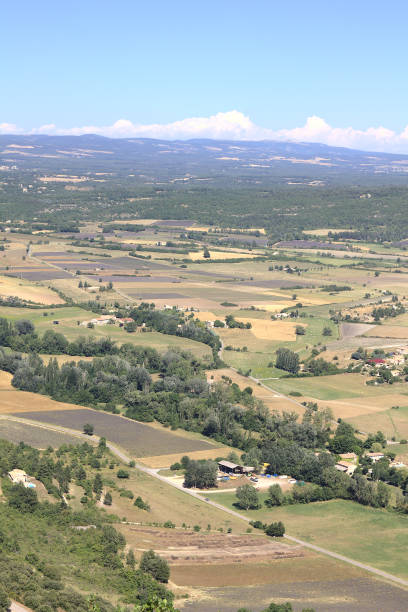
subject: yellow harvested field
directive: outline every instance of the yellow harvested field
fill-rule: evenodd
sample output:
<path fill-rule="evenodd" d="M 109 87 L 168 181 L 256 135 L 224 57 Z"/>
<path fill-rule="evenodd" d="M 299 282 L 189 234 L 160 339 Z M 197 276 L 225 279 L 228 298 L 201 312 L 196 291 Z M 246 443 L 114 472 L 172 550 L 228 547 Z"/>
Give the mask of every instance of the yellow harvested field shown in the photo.
<path fill-rule="evenodd" d="M 111 222 L 114 224 L 118 224 L 139 225 L 151 225 L 159 220 L 155 219 L 118 219 Z M 144 197 L 140 198 L 128 198 L 128 201 L 147 200 L 152 198 L 149 197 Z"/>
<path fill-rule="evenodd" d="M 236 452 L 236 449 L 224 446 L 225 447 L 217 447 L 212 449 L 188 452 L 175 453 L 171 454 L 139 458 L 138 461 L 151 468 L 166 468 L 174 463 L 179 462 L 183 456 L 188 455 L 189 458 L 194 460 L 207 459 L 215 459 L 219 457 L 225 457 L 232 451 Z"/>
<path fill-rule="evenodd" d="M 195 317 L 199 319 L 201 321 L 213 321 L 217 319 L 218 318 L 223 321 L 223 316 L 217 317 L 213 312 L 209 311 L 201 311 L 196 313 L 195 312 Z"/>
<path fill-rule="evenodd" d="M 274 313 L 279 312 L 283 309 L 289 307 L 293 305 L 293 302 L 287 302 L 277 301 L 279 302 L 265 304 L 261 302 L 254 303 L 254 306 L 265 309 L 269 312 L 273 312 Z"/>
<path fill-rule="evenodd" d="M 251 259 L 257 255 L 253 253 L 238 252 L 222 251 L 215 251 L 209 250 L 211 256 L 211 260 L 234 259 L 242 258 Z M 203 251 L 200 250 L 199 252 L 191 252 L 188 254 L 188 258 L 194 261 L 199 260 L 206 260 L 203 256 Z"/>
<path fill-rule="evenodd" d="M 333 232 L 333 233 L 337 232 L 350 231 L 349 227 L 345 229 L 327 228 L 323 228 L 321 229 L 307 230 L 307 234 L 312 234 L 316 236 L 327 236 L 329 232 Z"/>
<path fill-rule="evenodd" d="M 22 299 L 27 300 L 47 305 L 54 304 L 63 304 L 64 300 L 59 297 L 58 294 L 42 285 L 30 283 L 30 282 L 16 278 L 4 276 L 0 276 L 0 296 L 5 297 L 16 296 Z"/>
<path fill-rule="evenodd" d="M 43 411 L 77 410 L 80 406 L 55 401 L 43 395 L 17 390 L 11 384 L 12 375 L 4 371 L 0 371 L 0 414 L 6 414 Z"/>
<path fill-rule="evenodd" d="M 408 327 L 403 326 L 391 325 L 377 325 L 363 335 L 369 337 L 392 338 L 404 339 L 407 338 L 408 340 Z"/>
<path fill-rule="evenodd" d="M 41 358 L 47 365 L 51 359 L 55 359 L 59 365 L 63 365 L 65 363 L 75 361 L 75 362 L 80 361 L 92 361 L 93 357 L 80 356 L 62 355 L 57 355 L 39 354 Z"/>
<path fill-rule="evenodd" d="M 295 341 L 296 339 L 295 329 L 297 324 L 289 321 L 277 321 L 249 318 L 237 317 L 237 321 L 245 323 L 251 323 L 252 327 L 250 330 L 255 337 L 266 340 Z M 308 325 L 302 323 L 303 326 Z"/>

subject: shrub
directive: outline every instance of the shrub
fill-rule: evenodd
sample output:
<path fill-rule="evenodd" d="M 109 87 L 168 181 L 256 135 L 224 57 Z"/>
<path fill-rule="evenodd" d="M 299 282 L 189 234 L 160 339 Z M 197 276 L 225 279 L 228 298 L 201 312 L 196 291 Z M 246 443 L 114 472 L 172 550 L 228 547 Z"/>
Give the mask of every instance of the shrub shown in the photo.
<path fill-rule="evenodd" d="M 125 497 L 129 499 L 133 499 L 134 498 L 134 494 L 132 491 L 124 489 L 120 490 L 120 497 Z"/>
<path fill-rule="evenodd" d="M 280 521 L 278 522 L 274 522 L 266 526 L 265 531 L 266 535 L 273 537 L 283 537 L 285 530 L 284 524 Z"/>
<path fill-rule="evenodd" d="M 160 582 L 167 583 L 170 575 L 169 564 L 152 550 L 150 550 L 143 553 L 140 563 L 140 569 L 144 572 L 150 573 L 153 577 Z"/>
<path fill-rule="evenodd" d="M 123 469 L 119 469 L 117 473 L 117 478 L 124 479 L 128 479 L 129 477 L 129 472 Z"/>
<path fill-rule="evenodd" d="M 149 504 L 144 501 L 139 495 L 135 500 L 133 505 L 143 510 L 150 511 L 150 508 Z"/>

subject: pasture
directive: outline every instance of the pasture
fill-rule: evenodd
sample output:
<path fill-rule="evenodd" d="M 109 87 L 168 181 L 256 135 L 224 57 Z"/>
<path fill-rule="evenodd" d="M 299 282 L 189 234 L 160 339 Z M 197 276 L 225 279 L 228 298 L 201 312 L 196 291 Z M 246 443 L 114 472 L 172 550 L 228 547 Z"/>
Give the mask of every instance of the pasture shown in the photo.
<path fill-rule="evenodd" d="M 349 398 L 368 397 L 378 398 L 387 395 L 390 391 L 389 387 L 385 385 L 373 386 L 367 386 L 365 383 L 370 377 L 354 373 L 344 373 L 326 376 L 297 378 L 284 378 L 271 382 L 271 386 L 281 392 L 286 394 L 293 390 L 302 393 L 302 395 L 320 400 L 333 400 Z M 392 394 L 399 394 L 404 391 L 408 392 L 408 388 L 406 384 L 402 383 L 392 385 Z M 266 380 L 265 385 L 270 383 Z"/>
<path fill-rule="evenodd" d="M 400 515 L 387 510 L 366 507 L 351 501 L 339 500 L 280 507 L 249 511 L 245 513 L 253 519 L 267 522 L 283 520 L 288 534 L 352 558 L 403 578 L 408 578 L 408 559 L 406 553 L 408 542 L 408 516 Z M 234 508 L 235 498 L 234 493 L 216 493 L 210 498 L 230 508 Z"/>

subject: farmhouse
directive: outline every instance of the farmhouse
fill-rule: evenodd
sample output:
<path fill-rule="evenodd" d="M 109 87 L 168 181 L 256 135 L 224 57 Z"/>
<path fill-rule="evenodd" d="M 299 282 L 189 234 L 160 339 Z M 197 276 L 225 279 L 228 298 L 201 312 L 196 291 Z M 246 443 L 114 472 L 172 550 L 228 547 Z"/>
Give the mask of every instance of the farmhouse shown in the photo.
<path fill-rule="evenodd" d="M 218 463 L 219 471 L 229 474 L 248 474 L 254 471 L 254 466 L 244 466 L 225 460 L 223 460 Z"/>
<path fill-rule="evenodd" d="M 370 452 L 365 454 L 365 456 L 369 458 L 374 462 L 376 462 L 383 458 L 384 458 L 384 453 L 380 452 Z"/>
<path fill-rule="evenodd" d="M 358 456 L 353 452 L 349 452 L 351 453 L 344 453 L 340 454 L 340 457 L 342 461 L 344 461 L 357 462 Z"/>
<path fill-rule="evenodd" d="M 339 462 L 335 464 L 335 468 L 340 471 L 349 474 L 347 475 L 352 475 L 356 469 L 357 467 L 356 465 L 347 461 L 339 461 Z"/>
<path fill-rule="evenodd" d="M 8 471 L 8 476 L 13 484 L 22 484 L 26 487 L 34 486 L 29 482 L 29 478 L 25 471 L 20 469 L 14 469 L 9 472 Z"/>

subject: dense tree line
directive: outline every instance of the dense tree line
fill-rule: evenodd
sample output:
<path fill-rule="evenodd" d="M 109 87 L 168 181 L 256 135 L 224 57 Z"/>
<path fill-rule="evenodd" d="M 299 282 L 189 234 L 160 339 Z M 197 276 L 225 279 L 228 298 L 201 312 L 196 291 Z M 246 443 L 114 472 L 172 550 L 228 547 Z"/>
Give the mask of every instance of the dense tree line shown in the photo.
<path fill-rule="evenodd" d="M 217 359 L 217 353 L 221 346 L 218 336 L 210 330 L 207 329 L 204 323 L 194 318 L 193 312 L 187 318 L 184 313 L 176 309 L 162 310 L 156 310 L 154 304 L 141 303 L 138 307 L 134 308 L 126 315 L 132 318 L 138 326 L 144 325 L 164 334 L 175 335 L 191 339 L 206 344 L 212 348 L 215 362 Z"/>

